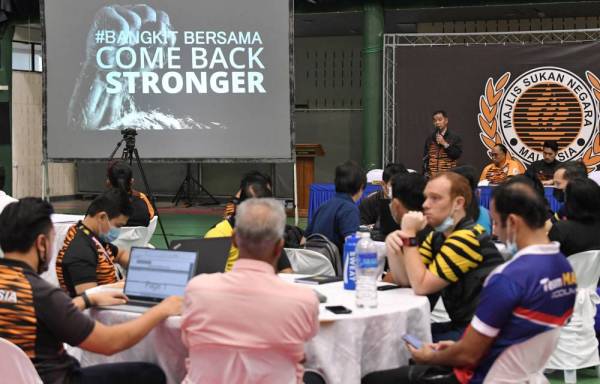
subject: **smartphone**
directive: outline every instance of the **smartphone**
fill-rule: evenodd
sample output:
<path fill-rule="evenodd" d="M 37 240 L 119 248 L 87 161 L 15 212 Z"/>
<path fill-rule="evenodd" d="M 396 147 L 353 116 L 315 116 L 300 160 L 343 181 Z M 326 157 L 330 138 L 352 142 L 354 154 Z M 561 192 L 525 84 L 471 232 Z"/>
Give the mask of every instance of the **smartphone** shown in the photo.
<path fill-rule="evenodd" d="M 413 336 L 409 334 L 405 334 L 402 338 L 403 340 L 412 346 L 417 349 L 420 349 L 422 346 L 422 341 Z"/>
<path fill-rule="evenodd" d="M 402 288 L 398 285 L 392 284 L 388 284 L 384 285 L 381 285 L 377 287 L 378 292 L 379 291 L 383 291 L 395 289 Z"/>
<path fill-rule="evenodd" d="M 335 314 L 348 314 L 352 313 L 352 310 L 344 306 L 340 306 L 342 305 L 338 306 L 326 306 L 325 308 Z"/>

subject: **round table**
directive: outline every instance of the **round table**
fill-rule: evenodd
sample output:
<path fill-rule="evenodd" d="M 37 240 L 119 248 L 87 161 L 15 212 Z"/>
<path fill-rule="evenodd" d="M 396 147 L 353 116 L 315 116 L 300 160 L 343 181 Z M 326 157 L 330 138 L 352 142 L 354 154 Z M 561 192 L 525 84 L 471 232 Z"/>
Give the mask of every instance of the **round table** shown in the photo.
<path fill-rule="evenodd" d="M 411 289 L 396 289 L 378 292 L 378 307 L 374 309 L 359 309 L 355 307 L 354 291 L 344 291 L 342 282 L 311 286 L 327 297 L 327 303 L 320 305 L 320 329 L 317 335 L 305 345 L 306 360 L 304 366 L 322 371 L 329 383 L 359 383 L 362 376 L 374 371 L 393 368 L 407 364 L 410 356 L 401 338 L 406 332 L 426 342 L 431 342 L 429 302 L 425 296 L 415 296 Z M 181 317 L 171 317 L 157 327 L 139 343 L 131 348 L 111 356 L 104 356 L 74 348 L 69 348 L 69 353 L 78 358 L 83 366 L 113 362 L 140 361 L 158 364 L 164 370 L 169 383 L 180 383 L 186 374 L 185 363 L 187 352 L 181 340 L 180 327 Z M 95 309 L 90 311 L 90 315 L 104 324 L 116 324 L 136 318 L 140 314 L 115 310 Z M 336 315 L 326 310 L 325 305 L 343 305 L 351 309 L 353 313 L 346 315 Z M 289 282 L 302 275 L 283 275 L 279 276 Z"/>

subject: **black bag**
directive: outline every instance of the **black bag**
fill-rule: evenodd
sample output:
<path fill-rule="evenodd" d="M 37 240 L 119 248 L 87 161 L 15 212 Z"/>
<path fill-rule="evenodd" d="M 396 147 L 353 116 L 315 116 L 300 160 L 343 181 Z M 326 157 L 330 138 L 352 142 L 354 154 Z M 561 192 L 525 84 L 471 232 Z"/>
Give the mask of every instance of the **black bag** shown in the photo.
<path fill-rule="evenodd" d="M 310 250 L 315 251 L 327 257 L 330 261 L 332 265 L 335 272 L 336 276 L 342 276 L 343 268 L 340 253 L 336 245 L 332 242 L 325 236 L 319 233 L 315 233 L 308 236 L 306 240 L 304 248 Z"/>

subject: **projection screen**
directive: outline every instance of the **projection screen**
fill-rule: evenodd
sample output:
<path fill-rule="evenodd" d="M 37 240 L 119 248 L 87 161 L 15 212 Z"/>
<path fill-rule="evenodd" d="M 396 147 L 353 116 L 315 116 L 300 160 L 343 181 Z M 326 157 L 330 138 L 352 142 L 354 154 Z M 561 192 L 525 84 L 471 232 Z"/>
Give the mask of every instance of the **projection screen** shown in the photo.
<path fill-rule="evenodd" d="M 291 108 L 292 104 L 290 63 L 291 53 L 290 2 L 277 0 L 230 0 L 208 1 L 186 0 L 146 0 L 141 3 L 130 1 L 82 0 L 46 0 L 42 6 L 45 38 L 45 139 L 48 160 L 106 159 L 121 138 L 121 129 L 132 128 L 137 130 L 137 147 L 142 157 L 148 159 L 291 160 L 293 142 Z"/>

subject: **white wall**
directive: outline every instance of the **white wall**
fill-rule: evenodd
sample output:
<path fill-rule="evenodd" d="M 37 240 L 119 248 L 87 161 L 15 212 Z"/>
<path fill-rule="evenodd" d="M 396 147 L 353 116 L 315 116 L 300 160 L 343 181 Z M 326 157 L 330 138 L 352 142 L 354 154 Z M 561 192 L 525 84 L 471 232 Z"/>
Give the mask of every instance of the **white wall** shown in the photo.
<path fill-rule="evenodd" d="M 41 73 L 15 71 L 12 75 L 12 145 L 13 179 L 12 191 L 14 197 L 19 198 L 27 196 L 42 196 L 42 77 Z M 49 164 L 50 196 L 75 195 L 75 169 L 74 164 Z"/>

